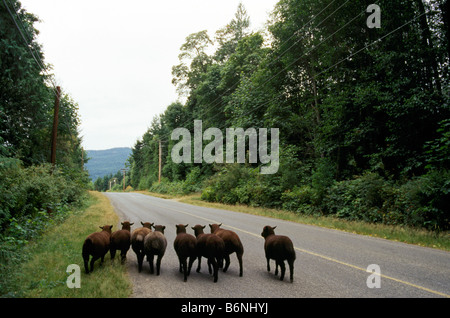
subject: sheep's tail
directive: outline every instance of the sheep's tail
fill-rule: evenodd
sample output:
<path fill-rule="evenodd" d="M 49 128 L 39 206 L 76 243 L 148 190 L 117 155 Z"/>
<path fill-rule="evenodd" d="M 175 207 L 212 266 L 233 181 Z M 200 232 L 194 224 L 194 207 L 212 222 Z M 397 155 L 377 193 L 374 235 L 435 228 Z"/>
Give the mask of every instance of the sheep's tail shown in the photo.
<path fill-rule="evenodd" d="M 145 236 L 141 234 L 137 234 L 136 239 L 137 242 L 144 242 L 144 240 Z"/>
<path fill-rule="evenodd" d="M 89 238 L 87 238 L 84 243 L 83 245 L 82 252 L 83 257 L 88 256 L 89 256 L 90 253 L 92 249 L 93 243 L 91 239 Z"/>

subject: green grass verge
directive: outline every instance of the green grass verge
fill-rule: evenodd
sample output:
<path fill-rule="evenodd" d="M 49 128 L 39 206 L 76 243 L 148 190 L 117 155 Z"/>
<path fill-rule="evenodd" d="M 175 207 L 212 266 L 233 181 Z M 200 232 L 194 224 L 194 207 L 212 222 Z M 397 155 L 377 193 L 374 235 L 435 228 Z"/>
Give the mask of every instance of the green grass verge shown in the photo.
<path fill-rule="evenodd" d="M 437 233 L 421 229 L 417 229 L 403 226 L 388 225 L 382 224 L 374 224 L 361 221 L 349 221 L 331 216 L 313 216 L 276 209 L 271 209 L 256 207 L 252 207 L 245 205 L 230 205 L 212 202 L 207 202 L 200 199 L 200 194 L 195 194 L 184 196 L 176 196 L 165 194 L 163 195 L 146 191 L 133 191 L 135 192 L 154 196 L 166 199 L 175 199 L 180 202 L 186 203 L 199 206 L 228 210 L 286 220 L 299 223 L 317 226 L 359 234 L 387 239 L 426 247 L 430 247 L 450 251 L 450 232 L 445 232 Z"/>
<path fill-rule="evenodd" d="M 63 223 L 54 227 L 34 242 L 29 243 L 24 252 L 29 254 L 28 259 L 14 272 L 14 283 L 19 291 L 15 294 L 21 297 L 70 298 L 116 298 L 129 297 L 132 291 L 131 285 L 125 266 L 121 265 L 117 258 L 115 262 L 111 264 L 109 252 L 106 256 L 104 263 L 100 266 L 100 260 L 95 263 L 94 272 L 88 275 L 84 273 L 84 266 L 81 254 L 84 239 L 92 232 L 100 231 L 99 226 L 110 224 L 117 228 L 119 220 L 107 198 L 98 192 L 90 192 L 89 196 L 90 203 L 88 208 L 84 211 L 75 212 Z M 80 276 L 81 288 L 67 288 L 66 281 L 70 274 L 65 271 L 70 264 L 76 264 L 80 266 Z"/>

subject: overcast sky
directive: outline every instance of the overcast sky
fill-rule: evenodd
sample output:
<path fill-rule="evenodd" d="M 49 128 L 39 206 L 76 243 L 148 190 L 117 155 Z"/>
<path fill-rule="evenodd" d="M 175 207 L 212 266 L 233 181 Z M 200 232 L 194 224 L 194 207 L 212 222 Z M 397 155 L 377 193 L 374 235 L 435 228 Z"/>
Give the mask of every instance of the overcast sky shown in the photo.
<path fill-rule="evenodd" d="M 23 7 L 40 18 L 41 22 L 35 25 L 40 32 L 38 42 L 43 45 L 46 63 L 52 64 L 57 84 L 78 103 L 81 120 L 81 133 L 84 149 L 89 150 L 109 149 L 115 147 L 133 147 L 135 143 L 147 130 L 153 117 L 160 114 L 173 102 L 177 101 L 178 96 L 172 83 L 171 68 L 178 63 L 179 49 L 189 34 L 207 29 L 212 38 L 215 32 L 233 19 L 239 2 L 243 3 L 251 20 L 251 29 L 256 31 L 263 28 L 278 0 L 131 0 L 127 1 L 109 0 L 21 0 Z"/>

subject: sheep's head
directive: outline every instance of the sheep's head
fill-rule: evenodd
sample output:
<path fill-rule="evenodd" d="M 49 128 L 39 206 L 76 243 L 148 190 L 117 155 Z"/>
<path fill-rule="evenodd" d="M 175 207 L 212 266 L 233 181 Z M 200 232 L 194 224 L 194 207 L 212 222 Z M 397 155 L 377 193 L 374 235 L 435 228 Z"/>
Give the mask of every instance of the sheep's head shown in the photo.
<path fill-rule="evenodd" d="M 150 229 L 151 231 L 151 227 L 155 224 L 154 223 L 146 222 L 145 223 L 141 222 L 141 224 L 142 226 Z"/>
<path fill-rule="evenodd" d="M 98 227 L 104 231 L 109 232 L 107 233 L 111 234 L 111 230 L 113 226 L 114 225 L 106 225 Z"/>
<path fill-rule="evenodd" d="M 270 235 L 274 235 L 275 234 L 274 229 L 278 226 L 272 227 L 267 225 L 267 226 L 264 227 L 262 232 L 261 235 L 262 237 L 266 238 Z"/>
<path fill-rule="evenodd" d="M 123 221 L 125 222 L 121 222 L 122 228 L 122 230 L 126 230 L 130 231 L 131 227 L 134 223 L 130 223 L 129 221 Z"/>
<path fill-rule="evenodd" d="M 164 233 L 164 230 L 166 227 L 162 225 L 154 225 L 153 228 L 154 226 L 154 230 L 159 232 Z"/>
<path fill-rule="evenodd" d="M 205 234 L 204 233 L 203 229 L 207 226 L 195 225 L 195 226 L 191 228 L 194 230 L 195 236 L 197 236 L 201 234 Z"/>
<path fill-rule="evenodd" d="M 220 227 L 222 224 L 222 223 L 220 224 L 209 224 L 209 228 L 210 226 L 211 233 L 215 233 Z"/>
<path fill-rule="evenodd" d="M 176 226 L 176 232 L 177 234 L 182 233 L 186 233 L 186 229 L 188 226 L 188 224 L 184 225 L 183 224 L 174 225 Z"/>

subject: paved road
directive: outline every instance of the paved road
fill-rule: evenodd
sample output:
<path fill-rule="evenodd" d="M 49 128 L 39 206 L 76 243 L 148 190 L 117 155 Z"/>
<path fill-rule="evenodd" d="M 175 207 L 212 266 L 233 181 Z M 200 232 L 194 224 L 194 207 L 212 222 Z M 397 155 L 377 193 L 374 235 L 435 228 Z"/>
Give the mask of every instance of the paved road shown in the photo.
<path fill-rule="evenodd" d="M 133 297 L 188 297 L 195 298 L 228 297 L 241 298 L 336 297 L 450 297 L 450 253 L 434 249 L 421 247 L 380 239 L 263 217 L 216 209 L 199 207 L 135 193 L 106 193 L 121 220 L 128 220 L 135 223 L 132 230 L 145 221 L 166 225 L 165 235 L 168 241 L 168 247 L 161 263 L 161 276 L 150 275 L 148 262 L 144 261 L 143 271 L 138 273 L 135 253 L 130 249 L 128 253 L 127 264 L 134 287 Z M 182 275 L 178 270 L 178 260 L 173 247 L 173 242 L 176 235 L 175 225 L 180 223 L 193 225 L 198 224 L 206 225 L 209 233 L 208 223 L 223 223 L 223 228 L 233 230 L 239 235 L 244 246 L 244 276 L 239 278 L 239 267 L 234 253 L 231 257 L 231 266 L 225 274 L 220 270 L 218 282 L 214 284 L 212 277 L 208 273 L 205 259 L 202 260 L 202 270 L 197 274 L 194 269 L 185 284 Z M 294 244 L 297 256 L 295 263 L 294 283 L 289 283 L 288 268 L 283 283 L 273 273 L 274 263 L 271 274 L 267 272 L 263 246 L 264 240 L 260 235 L 264 225 L 277 226 L 276 233 L 289 236 Z M 367 267 L 372 264 L 378 265 L 381 276 L 367 272 Z M 368 288 L 368 283 L 380 283 L 380 288 Z M 192 268 L 197 267 L 197 260 Z"/>

